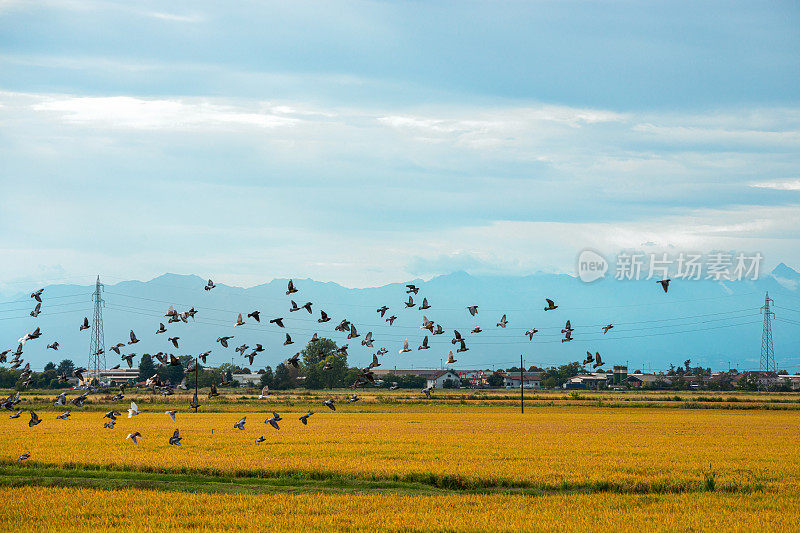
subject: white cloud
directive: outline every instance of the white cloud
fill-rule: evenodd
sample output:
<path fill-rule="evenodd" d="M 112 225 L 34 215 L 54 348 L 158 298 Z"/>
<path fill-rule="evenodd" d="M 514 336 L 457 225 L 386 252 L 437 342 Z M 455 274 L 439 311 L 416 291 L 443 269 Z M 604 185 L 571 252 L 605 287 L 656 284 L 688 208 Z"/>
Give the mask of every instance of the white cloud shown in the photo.
<path fill-rule="evenodd" d="M 754 182 L 750 184 L 751 187 L 758 188 L 778 190 L 789 191 L 800 191 L 800 178 L 795 179 L 791 179 L 760 182 Z"/>

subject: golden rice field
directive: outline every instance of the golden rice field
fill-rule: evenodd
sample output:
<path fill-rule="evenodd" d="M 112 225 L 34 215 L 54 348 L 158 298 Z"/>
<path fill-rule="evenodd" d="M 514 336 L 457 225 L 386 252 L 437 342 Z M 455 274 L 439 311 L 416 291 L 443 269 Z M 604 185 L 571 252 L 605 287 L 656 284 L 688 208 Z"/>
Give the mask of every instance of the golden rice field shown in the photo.
<path fill-rule="evenodd" d="M 19 419 L 0 418 L 0 488 L 5 505 L 0 506 L 0 520 L 23 530 L 46 530 L 68 513 L 74 530 L 138 526 L 158 517 L 157 527 L 255 530 L 265 521 L 277 529 L 404 530 L 503 530 L 602 529 L 709 530 L 794 529 L 800 516 L 800 411 L 661 408 L 624 409 L 563 404 L 527 406 L 524 415 L 512 406 L 485 404 L 341 404 L 335 413 L 319 405 L 305 427 L 296 419 L 307 410 L 276 403 L 273 407 L 283 416 L 279 431 L 264 423 L 274 405 L 228 412 L 179 412 L 176 424 L 163 413 L 163 406 L 138 402 L 143 413 L 130 419 L 123 414 L 114 430 L 103 429 L 102 411 L 75 411 L 68 421 L 54 419 L 58 411 L 41 411 L 42 424 L 29 429 L 27 413 Z M 168 438 L 177 427 L 181 431 L 183 446 L 169 446 Z M 139 445 L 124 438 L 131 431 L 142 432 Z M 233 429 L 234 422 L 247 415 L 245 431 Z M 32 457 L 17 466 L 16 458 L 27 450 Z M 31 514 L 35 508 L 47 518 L 40 522 Z M 262 434 L 267 440 L 259 445 L 253 441 Z"/>
<path fill-rule="evenodd" d="M 233 531 L 528 531 L 789 531 L 796 530 L 800 499 L 770 494 L 676 494 L 658 495 L 590 494 L 560 494 L 531 497 L 515 495 L 449 494 L 434 496 L 417 496 L 374 494 L 270 494 L 266 495 L 173 493 L 149 490 L 108 490 L 20 487 L 12 489 L 0 488 L 0 497 L 4 501 L 0 514 L 3 524 L 17 531 L 172 531 L 177 530 L 210 531 L 228 530 Z"/>

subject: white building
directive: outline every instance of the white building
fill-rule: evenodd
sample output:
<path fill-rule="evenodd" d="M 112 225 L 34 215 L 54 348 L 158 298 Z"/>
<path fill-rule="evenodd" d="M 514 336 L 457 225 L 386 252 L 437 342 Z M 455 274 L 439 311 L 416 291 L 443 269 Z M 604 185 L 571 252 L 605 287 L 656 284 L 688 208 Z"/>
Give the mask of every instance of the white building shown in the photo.
<path fill-rule="evenodd" d="M 84 380 L 78 382 L 80 386 L 88 385 L 90 380 L 97 376 L 100 384 L 104 386 L 109 385 L 118 385 L 138 380 L 139 372 L 137 368 L 121 368 L 117 369 L 102 369 L 83 372 Z"/>
<path fill-rule="evenodd" d="M 445 370 L 443 371 L 439 371 L 435 373 L 427 379 L 427 387 L 431 387 L 439 389 L 445 388 L 445 382 L 450 381 L 449 387 L 461 387 L 461 379 L 455 371 L 451 370 Z"/>
<path fill-rule="evenodd" d="M 511 372 L 507 374 L 503 374 L 503 384 L 505 388 L 520 388 L 520 384 L 522 381 L 522 387 L 528 389 L 537 389 L 541 388 L 541 378 L 542 374 L 537 372 L 523 372 L 521 377 L 519 372 Z"/>
<path fill-rule="evenodd" d="M 239 382 L 243 386 L 260 386 L 261 382 L 261 374 L 252 374 L 232 374 L 232 380 Z"/>

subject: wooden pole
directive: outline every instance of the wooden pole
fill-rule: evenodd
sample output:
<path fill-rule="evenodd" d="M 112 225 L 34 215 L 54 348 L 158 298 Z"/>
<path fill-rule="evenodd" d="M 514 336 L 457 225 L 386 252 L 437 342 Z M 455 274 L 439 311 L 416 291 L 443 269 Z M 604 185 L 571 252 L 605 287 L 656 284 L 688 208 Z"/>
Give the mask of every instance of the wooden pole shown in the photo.
<path fill-rule="evenodd" d="M 521 413 L 525 414 L 524 413 L 524 376 L 523 357 L 521 353 L 520 358 L 520 381 L 521 403 Z"/>

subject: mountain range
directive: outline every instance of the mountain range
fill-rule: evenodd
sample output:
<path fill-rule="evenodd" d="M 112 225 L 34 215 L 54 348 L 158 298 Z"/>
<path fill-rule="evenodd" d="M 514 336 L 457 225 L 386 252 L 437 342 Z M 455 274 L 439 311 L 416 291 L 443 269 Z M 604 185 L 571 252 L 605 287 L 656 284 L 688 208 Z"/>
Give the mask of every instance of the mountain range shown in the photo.
<path fill-rule="evenodd" d="M 275 279 L 265 284 L 244 288 L 217 283 L 215 289 L 204 291 L 206 280 L 194 275 L 165 274 L 148 281 L 127 281 L 104 285 L 102 314 L 108 367 L 121 362 L 107 347 L 127 340 L 133 329 L 141 342 L 122 351 L 140 354 L 161 351 L 180 355 L 212 350 L 208 365 L 230 362 L 253 369 L 274 367 L 304 347 L 314 332 L 349 346 L 349 363 L 363 366 L 382 345 L 389 351 L 381 360 L 384 366 L 402 368 L 440 368 L 454 346 L 450 341 L 456 328 L 467 338 L 468 351 L 456 354 L 457 362 L 449 367 L 493 369 L 518 365 L 521 354 L 526 366 L 551 366 L 584 359 L 586 351 L 600 352 L 607 366 L 627 363 L 631 370 L 663 370 L 690 360 L 693 367 L 758 369 L 761 349 L 763 316 L 760 312 L 768 290 L 776 314 L 772 329 L 777 367 L 791 371 L 800 369 L 800 273 L 782 263 L 770 273 L 754 280 L 732 282 L 673 280 L 666 294 L 654 280 L 624 281 L 605 279 L 586 284 L 569 275 L 541 273 L 518 277 L 478 276 L 462 272 L 370 288 L 350 289 L 332 282 L 294 279 L 298 293 L 286 296 L 288 279 Z M 40 326 L 43 336 L 26 344 L 23 357 L 36 369 L 65 358 L 86 367 L 92 330 L 78 331 L 84 316 L 92 322 L 94 286 L 58 284 L 44 287 L 42 313 L 35 318 L 28 315 L 36 302 L 24 293 L 0 302 L 0 349 L 16 348 L 18 338 Z M 234 346 L 262 344 L 265 349 L 251 366 L 234 351 Z M 170 304 L 179 312 L 195 307 L 197 315 L 186 323 L 168 324 L 165 315 Z M 333 328 L 345 317 L 355 325 L 360 336 L 350 340 Z M 434 337 L 420 328 L 423 315 L 443 326 L 447 333 Z M 406 308 L 406 283 L 420 288 L 413 308 Z M 391 327 L 375 310 L 384 304 L 397 319 Z M 574 341 L 561 343 L 566 319 L 572 323 Z M 289 310 L 292 298 L 299 306 L 311 301 L 313 313 Z M 374 349 L 360 345 L 368 331 L 374 332 Z M 222 335 L 234 335 L 227 350 L 215 341 Z M 544 312 L 545 298 L 552 298 L 559 308 Z M 260 324 L 245 316 L 255 310 L 261 311 Z M 406 337 L 413 351 L 397 354 Z M 431 349 L 417 350 L 426 332 Z M 285 330 L 267 321 L 283 316 Z M 478 304 L 478 315 L 472 318 L 465 307 Z M 331 322 L 318 323 L 321 309 L 331 317 Z M 245 317 L 245 326 L 233 327 L 239 312 Z M 56 339 L 60 344 L 58 352 L 44 348 Z M 167 338 L 179 336 L 179 349 L 175 349 Z M 508 327 L 498 327 L 502 314 L 507 314 Z M 530 341 L 524 332 L 531 328 L 539 329 Z M 295 343 L 284 347 L 285 333 L 290 334 Z M 169 332 L 155 335 L 161 321 Z M 418 310 L 424 296 L 431 309 Z M 601 328 L 609 323 L 615 326 L 605 335 Z M 476 325 L 484 330 L 480 333 L 469 333 Z"/>

